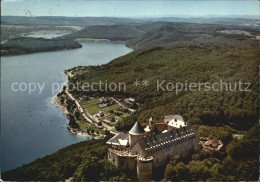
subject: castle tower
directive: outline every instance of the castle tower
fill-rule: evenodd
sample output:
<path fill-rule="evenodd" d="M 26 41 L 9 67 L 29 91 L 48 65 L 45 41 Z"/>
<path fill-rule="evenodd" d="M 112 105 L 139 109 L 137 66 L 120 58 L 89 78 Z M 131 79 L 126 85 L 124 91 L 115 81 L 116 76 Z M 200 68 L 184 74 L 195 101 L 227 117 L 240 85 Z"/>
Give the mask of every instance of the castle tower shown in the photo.
<path fill-rule="evenodd" d="M 153 157 L 151 156 L 147 157 L 149 158 L 145 158 L 139 157 L 137 159 L 137 171 L 138 181 L 148 181 L 152 180 L 153 176 Z"/>
<path fill-rule="evenodd" d="M 139 122 L 137 121 L 134 125 L 129 132 L 129 141 L 130 147 L 134 146 L 136 143 L 138 141 L 144 138 L 145 132 L 143 128 Z"/>

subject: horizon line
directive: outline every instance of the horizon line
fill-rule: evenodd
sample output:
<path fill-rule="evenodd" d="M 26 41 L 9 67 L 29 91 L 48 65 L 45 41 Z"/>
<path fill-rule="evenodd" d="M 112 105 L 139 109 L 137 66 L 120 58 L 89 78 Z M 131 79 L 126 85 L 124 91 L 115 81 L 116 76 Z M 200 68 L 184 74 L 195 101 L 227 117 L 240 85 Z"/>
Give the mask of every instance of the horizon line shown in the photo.
<path fill-rule="evenodd" d="M 172 15 L 148 16 L 144 15 L 138 16 L 75 16 L 57 15 L 41 15 L 35 16 L 29 15 L 31 16 L 21 15 L 1 15 L 1 17 L 8 17 L 6 16 L 15 17 L 28 17 L 26 18 L 35 17 L 59 17 L 76 18 L 125 18 L 129 19 L 142 18 L 236 18 L 241 17 L 239 18 L 245 17 L 245 19 L 248 19 L 248 17 L 260 18 L 260 15 L 216 15 L 213 14 L 209 15 L 193 15 L 195 16 L 189 15 Z"/>

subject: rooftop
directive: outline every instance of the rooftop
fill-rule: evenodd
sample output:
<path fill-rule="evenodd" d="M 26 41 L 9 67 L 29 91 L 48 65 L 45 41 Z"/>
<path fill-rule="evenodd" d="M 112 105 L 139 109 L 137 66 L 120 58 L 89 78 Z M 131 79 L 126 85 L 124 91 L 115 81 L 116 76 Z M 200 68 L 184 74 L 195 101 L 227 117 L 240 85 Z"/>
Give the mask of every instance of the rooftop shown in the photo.
<path fill-rule="evenodd" d="M 128 134 L 126 134 L 122 132 L 114 136 L 109 140 L 105 143 L 107 144 L 118 145 L 127 146 L 128 144 Z"/>
<path fill-rule="evenodd" d="M 164 123 L 165 121 L 166 123 L 174 119 L 175 119 L 179 120 L 184 121 L 182 117 L 183 116 L 177 115 L 166 115 L 164 119 Z"/>
<path fill-rule="evenodd" d="M 168 122 L 168 126 L 174 127 L 175 128 L 179 128 L 187 126 L 187 123 L 182 120 L 174 119 L 173 119 Z"/>
<path fill-rule="evenodd" d="M 145 132 L 143 128 L 139 122 L 137 121 L 134 125 L 129 132 L 129 134 L 134 135 L 144 135 L 144 131 Z"/>
<path fill-rule="evenodd" d="M 139 145 L 144 152 L 148 154 L 149 154 L 165 149 L 174 145 L 178 145 L 178 144 L 192 139 L 196 137 L 196 135 L 193 129 L 189 126 L 175 130 L 171 131 L 170 131 L 156 135 L 151 136 L 139 141 Z"/>

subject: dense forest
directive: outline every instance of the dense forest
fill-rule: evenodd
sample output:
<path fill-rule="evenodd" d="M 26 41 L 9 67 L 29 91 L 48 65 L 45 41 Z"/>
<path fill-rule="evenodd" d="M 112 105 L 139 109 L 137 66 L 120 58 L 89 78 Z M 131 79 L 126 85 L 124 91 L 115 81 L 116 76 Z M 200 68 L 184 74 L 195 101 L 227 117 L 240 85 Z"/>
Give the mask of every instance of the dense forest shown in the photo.
<path fill-rule="evenodd" d="M 234 140 L 230 142 L 223 148 L 219 151 L 213 150 L 202 150 L 198 149 L 193 155 L 191 161 L 184 161 L 181 159 L 172 159 L 170 163 L 167 165 L 164 176 L 164 181 L 178 181 L 182 180 L 187 181 L 249 181 L 257 181 L 259 177 L 259 166 L 258 155 L 259 151 L 258 147 L 259 141 L 259 124 L 250 129 L 247 135 L 241 140 Z"/>

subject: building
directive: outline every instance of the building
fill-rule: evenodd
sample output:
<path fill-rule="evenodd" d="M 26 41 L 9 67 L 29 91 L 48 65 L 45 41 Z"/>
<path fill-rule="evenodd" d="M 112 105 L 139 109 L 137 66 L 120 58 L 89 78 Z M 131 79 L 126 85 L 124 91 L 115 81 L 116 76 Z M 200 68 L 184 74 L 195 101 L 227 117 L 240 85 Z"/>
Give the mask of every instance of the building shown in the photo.
<path fill-rule="evenodd" d="M 105 116 L 105 112 L 103 111 L 99 111 L 97 115 L 98 117 L 102 117 Z"/>
<path fill-rule="evenodd" d="M 101 97 L 100 99 L 99 97 L 99 102 L 100 104 L 104 104 L 107 103 L 107 99 L 105 97 Z"/>
<path fill-rule="evenodd" d="M 223 143 L 221 141 L 217 140 L 209 140 L 204 143 L 203 144 L 204 147 L 214 149 L 220 149 L 223 145 Z"/>
<path fill-rule="evenodd" d="M 178 129 L 184 127 L 188 126 L 187 125 L 187 121 L 186 123 L 180 115 L 172 115 L 172 119 L 168 121 L 167 122 L 168 129 L 169 131 L 171 130 Z"/>
<path fill-rule="evenodd" d="M 165 167 L 172 157 L 177 156 L 187 157 L 193 150 L 197 145 L 197 134 L 191 126 L 185 125 L 177 127 L 170 127 L 170 129 L 157 134 L 154 134 L 152 129 L 148 130 L 145 131 L 138 121 L 137 121 L 128 133 L 120 133 L 116 135 L 106 142 L 108 146 L 108 160 L 116 165 L 117 167 L 137 173 L 138 179 L 141 181 L 147 181 L 153 179 L 153 175 L 157 169 L 161 169 Z M 167 128 L 168 126 L 166 121 Z"/>

